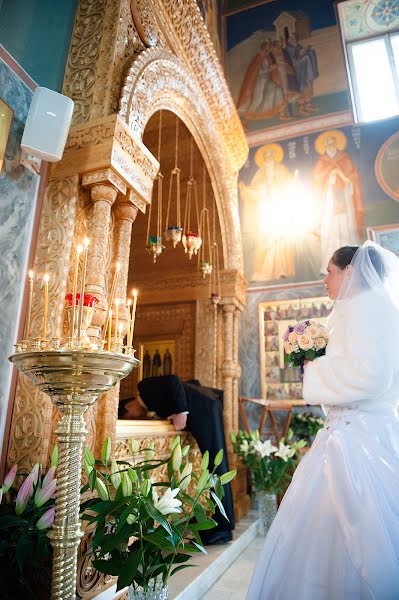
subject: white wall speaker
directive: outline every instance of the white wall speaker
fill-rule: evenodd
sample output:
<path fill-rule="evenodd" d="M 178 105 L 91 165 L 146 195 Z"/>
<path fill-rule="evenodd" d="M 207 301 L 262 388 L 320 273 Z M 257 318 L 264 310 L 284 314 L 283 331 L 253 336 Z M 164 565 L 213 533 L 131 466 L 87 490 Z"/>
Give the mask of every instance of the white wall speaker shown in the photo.
<path fill-rule="evenodd" d="M 70 126 L 74 107 L 74 102 L 69 98 L 52 90 L 42 87 L 37 87 L 34 91 L 21 143 L 21 147 L 24 152 L 49 162 L 54 162 L 59 161 L 62 157 Z"/>

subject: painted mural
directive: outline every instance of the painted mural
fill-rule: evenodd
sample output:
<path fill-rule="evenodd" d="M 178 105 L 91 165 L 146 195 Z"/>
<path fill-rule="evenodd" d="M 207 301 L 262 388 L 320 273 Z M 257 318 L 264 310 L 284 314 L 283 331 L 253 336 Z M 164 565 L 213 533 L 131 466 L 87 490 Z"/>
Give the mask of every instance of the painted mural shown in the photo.
<path fill-rule="evenodd" d="M 243 240 L 245 274 L 252 286 L 317 281 L 324 277 L 328 261 L 335 249 L 344 245 L 358 245 L 367 237 L 366 228 L 392 223 L 399 223 L 399 199 L 396 178 L 399 168 L 398 136 L 391 136 L 392 131 L 399 128 L 399 118 L 362 127 L 347 127 L 332 129 L 274 143 L 267 143 L 251 149 L 248 160 L 241 172 L 239 184 L 240 198 L 240 216 Z"/>
<path fill-rule="evenodd" d="M 249 132 L 290 124 L 299 120 L 313 120 L 322 116 L 342 113 L 348 123 L 349 101 L 344 60 L 332 1 L 323 2 L 323 8 L 313 0 L 273 0 L 243 11 L 227 14 L 225 20 L 227 47 L 227 76 L 230 88 L 245 129 Z"/>

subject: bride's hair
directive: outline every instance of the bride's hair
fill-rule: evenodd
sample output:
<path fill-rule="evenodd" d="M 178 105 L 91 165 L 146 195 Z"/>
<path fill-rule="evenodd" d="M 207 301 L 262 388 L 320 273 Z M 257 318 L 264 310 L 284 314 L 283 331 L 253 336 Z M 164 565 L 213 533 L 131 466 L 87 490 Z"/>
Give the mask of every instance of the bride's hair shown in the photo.
<path fill-rule="evenodd" d="M 350 265 L 359 249 L 359 246 L 344 246 L 335 251 L 331 259 L 334 265 L 335 265 L 342 270 L 346 268 L 346 266 Z M 367 257 L 370 261 L 372 266 L 380 279 L 383 280 L 386 276 L 386 271 L 381 256 L 373 246 L 370 246 L 365 249 Z"/>
<path fill-rule="evenodd" d="M 331 260 L 333 264 L 342 270 L 346 268 L 351 262 L 355 254 L 359 247 L 360 246 L 345 246 L 336 250 L 332 256 Z"/>

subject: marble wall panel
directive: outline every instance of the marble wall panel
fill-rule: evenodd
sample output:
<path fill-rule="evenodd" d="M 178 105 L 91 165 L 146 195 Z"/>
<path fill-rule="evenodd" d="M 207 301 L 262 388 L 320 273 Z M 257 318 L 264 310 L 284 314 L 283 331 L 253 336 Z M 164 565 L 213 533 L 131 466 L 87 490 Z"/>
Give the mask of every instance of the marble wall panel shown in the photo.
<path fill-rule="evenodd" d="M 39 177 L 32 174 L 19 164 L 20 158 L 20 144 L 28 111 L 32 96 L 32 92 L 6 62 L 0 58 L 0 97 L 13 109 L 14 114 L 0 178 L 0 442 L 3 438 L 4 427 L 12 367 L 6 358 L 12 353 L 17 334 L 21 308 L 23 291 L 36 204 Z"/>

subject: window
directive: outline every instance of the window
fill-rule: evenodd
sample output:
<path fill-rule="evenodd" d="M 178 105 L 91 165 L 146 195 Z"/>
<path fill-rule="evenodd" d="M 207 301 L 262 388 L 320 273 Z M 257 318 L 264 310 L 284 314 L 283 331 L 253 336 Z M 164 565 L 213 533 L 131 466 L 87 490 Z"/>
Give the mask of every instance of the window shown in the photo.
<path fill-rule="evenodd" d="M 357 122 L 367 122 L 399 115 L 399 33 L 387 34 L 369 39 L 350 42 L 346 42 L 346 48 L 354 106 L 355 118 Z"/>

